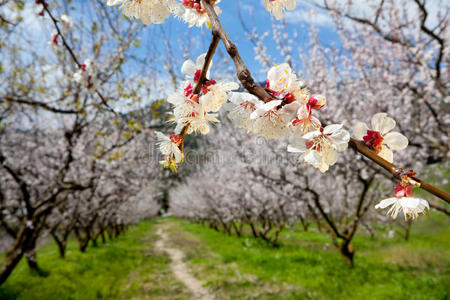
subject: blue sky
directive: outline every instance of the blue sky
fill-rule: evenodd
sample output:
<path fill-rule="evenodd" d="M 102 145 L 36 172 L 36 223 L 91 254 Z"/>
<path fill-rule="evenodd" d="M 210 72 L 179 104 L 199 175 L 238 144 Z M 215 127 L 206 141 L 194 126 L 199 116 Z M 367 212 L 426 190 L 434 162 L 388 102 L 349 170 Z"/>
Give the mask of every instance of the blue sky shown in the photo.
<path fill-rule="evenodd" d="M 253 49 L 253 45 L 245 34 L 239 16 L 239 12 L 243 20 L 249 28 L 256 26 L 260 35 L 268 30 L 269 34 L 264 43 L 268 49 L 267 52 L 272 58 L 272 63 L 281 63 L 283 59 L 276 47 L 275 41 L 271 38 L 272 32 L 272 24 L 275 23 L 281 24 L 281 22 L 271 17 L 269 13 L 264 9 L 263 1 L 256 0 L 252 1 L 240 0 L 223 0 L 219 5 L 222 10 L 222 14 L 219 17 L 223 25 L 238 48 L 245 62 L 255 77 L 263 77 L 260 64 L 255 58 L 255 53 Z M 320 11 L 309 5 L 299 4 L 295 10 L 288 12 L 285 16 L 286 21 L 289 22 L 288 31 L 289 35 L 288 39 L 296 39 L 297 44 L 304 45 L 307 43 L 307 29 L 312 23 L 320 32 L 320 39 L 324 44 L 339 43 L 339 38 L 334 30 L 334 26 L 326 12 Z M 173 43 L 177 46 L 179 38 L 195 41 L 192 47 L 190 53 L 193 59 L 198 55 L 205 52 L 208 48 L 210 37 L 210 30 L 205 27 L 201 28 L 194 27 L 190 28 L 180 20 L 172 17 L 161 25 L 152 25 L 146 29 L 149 35 L 153 36 L 152 32 L 162 30 Z M 315 10 L 316 14 L 310 14 L 311 9 Z M 294 38 L 294 31 L 297 31 L 298 35 Z M 146 43 L 145 34 L 143 44 Z M 151 43 L 156 43 L 153 39 Z M 298 51 L 294 49 L 295 54 Z M 141 51 L 145 51 L 144 47 Z"/>

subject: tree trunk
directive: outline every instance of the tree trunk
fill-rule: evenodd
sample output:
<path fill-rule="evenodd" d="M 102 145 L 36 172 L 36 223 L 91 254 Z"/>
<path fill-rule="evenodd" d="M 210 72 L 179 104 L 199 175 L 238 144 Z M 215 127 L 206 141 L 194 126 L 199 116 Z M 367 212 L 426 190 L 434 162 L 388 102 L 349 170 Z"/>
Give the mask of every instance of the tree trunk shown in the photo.
<path fill-rule="evenodd" d="M 82 236 L 78 228 L 74 228 L 76 229 L 74 231 L 77 238 L 79 244 L 79 248 L 80 252 L 84 253 L 89 243 L 90 237 L 90 236 L 89 232 L 87 228 L 85 228 L 85 237 Z"/>
<path fill-rule="evenodd" d="M 21 259 L 23 255 L 23 252 L 20 245 L 9 251 L 6 258 L 3 262 L 2 266 L 0 270 L 0 285 L 4 283 L 12 272 Z"/>
<path fill-rule="evenodd" d="M 64 259 L 65 257 L 66 242 L 67 238 L 65 234 L 62 239 L 59 239 L 59 238 L 56 233 L 52 230 L 50 233 L 58 247 L 59 256 Z"/>
<path fill-rule="evenodd" d="M 106 242 L 105 233 L 104 235 L 104 230 L 102 227 L 100 234 L 101 240 L 104 245 Z"/>
<path fill-rule="evenodd" d="M 343 256 L 344 260 L 350 267 L 351 268 L 353 268 L 354 264 L 354 256 L 355 250 L 353 246 L 350 242 L 351 241 L 343 241 L 341 245 L 340 246 L 340 251 Z"/>
<path fill-rule="evenodd" d="M 28 227 L 24 221 L 21 226 L 20 230 L 17 234 L 15 242 L 7 253 L 0 270 L 0 285 L 4 283 L 17 265 L 20 261 L 25 253 L 26 249 L 35 249 L 31 246 L 35 245 L 36 239 L 42 226 Z"/>
<path fill-rule="evenodd" d="M 240 227 L 239 229 L 233 221 L 232 224 L 232 225 L 235 231 L 237 236 L 240 237 L 241 237 Z"/>
<path fill-rule="evenodd" d="M 34 249 L 29 251 L 28 250 L 25 254 L 25 258 L 26 256 L 27 263 L 31 271 L 39 275 L 42 275 L 43 273 L 39 267 L 37 261 L 36 257 L 36 253 Z"/>

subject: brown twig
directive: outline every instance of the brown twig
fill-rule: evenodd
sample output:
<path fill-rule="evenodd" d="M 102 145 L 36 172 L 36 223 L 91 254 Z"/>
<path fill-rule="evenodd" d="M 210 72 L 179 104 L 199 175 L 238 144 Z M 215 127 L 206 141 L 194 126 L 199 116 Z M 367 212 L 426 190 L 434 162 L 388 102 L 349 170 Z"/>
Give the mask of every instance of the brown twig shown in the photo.
<path fill-rule="evenodd" d="M 383 168 L 391 173 L 393 177 L 400 180 L 401 176 L 404 171 L 403 169 L 387 161 L 378 155 L 376 153 L 366 146 L 364 142 L 351 138 L 349 142 L 349 146 L 355 150 L 371 160 Z M 420 184 L 420 188 L 421 188 L 438 197 L 450 204 L 450 195 L 444 191 L 437 188 L 423 180 L 417 177 L 413 176 L 411 178 Z"/>
<path fill-rule="evenodd" d="M 216 35 L 214 33 L 207 53 L 205 57 L 205 61 L 203 66 L 202 69 L 201 74 L 195 87 L 193 92 L 195 95 L 199 95 L 203 84 L 206 78 L 206 75 L 209 68 L 214 54 L 220 40 L 220 38 Z M 179 148 L 183 153 L 184 146 L 184 142 L 187 131 L 190 125 L 191 124 L 186 124 L 182 129 L 180 134 L 179 135 L 181 139 L 180 146 L 179 144 Z"/>

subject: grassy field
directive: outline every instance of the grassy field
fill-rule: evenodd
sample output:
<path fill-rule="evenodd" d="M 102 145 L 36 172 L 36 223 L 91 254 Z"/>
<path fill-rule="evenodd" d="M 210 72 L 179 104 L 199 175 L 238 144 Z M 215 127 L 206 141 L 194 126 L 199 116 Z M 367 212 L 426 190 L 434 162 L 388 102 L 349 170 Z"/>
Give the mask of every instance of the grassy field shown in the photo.
<path fill-rule="evenodd" d="M 156 237 L 154 233 L 154 222 L 143 222 L 117 239 L 104 245 L 100 244 L 97 248 L 89 247 L 85 253 L 80 253 L 75 242 L 71 241 L 68 246 L 67 258 L 63 260 L 59 258 L 56 247 L 52 242 L 38 250 L 37 256 L 40 267 L 49 273 L 48 277 L 43 278 L 30 273 L 27 264 L 23 259 L 5 284 L 0 287 L 0 299 L 41 299 L 45 300 L 58 299 L 123 299 L 140 298 L 145 299 L 147 295 L 152 295 L 151 299 L 157 299 L 160 295 L 167 299 L 187 299 L 189 295 L 182 284 L 177 282 L 168 268 L 169 258 L 155 253 L 153 247 Z"/>
<path fill-rule="evenodd" d="M 409 243 L 399 235 L 391 239 L 384 238 L 382 232 L 374 239 L 364 235 L 358 236 L 355 241 L 356 250 L 355 269 L 349 270 L 325 233 L 286 230 L 282 235 L 280 247 L 274 248 L 248 236 L 240 238 L 230 237 L 203 226 L 172 218 L 157 219 L 151 222 L 144 222 L 116 240 L 96 248 L 90 247 L 85 254 L 79 253 L 75 243 L 71 243 L 66 260 L 58 259 L 56 247 L 51 243 L 38 250 L 38 260 L 42 268 L 51 273 L 45 278 L 31 274 L 23 261 L 0 290 L 0 299 L 190 299 L 191 294 L 173 275 L 169 266 L 170 258 L 153 247 L 158 237 L 155 233 L 156 228 L 164 224 L 170 246 L 182 250 L 185 254 L 185 260 L 193 275 L 204 282 L 204 286 L 218 299 L 448 299 L 450 295 L 450 222 L 446 216 L 435 213 L 420 219 L 413 227 Z"/>

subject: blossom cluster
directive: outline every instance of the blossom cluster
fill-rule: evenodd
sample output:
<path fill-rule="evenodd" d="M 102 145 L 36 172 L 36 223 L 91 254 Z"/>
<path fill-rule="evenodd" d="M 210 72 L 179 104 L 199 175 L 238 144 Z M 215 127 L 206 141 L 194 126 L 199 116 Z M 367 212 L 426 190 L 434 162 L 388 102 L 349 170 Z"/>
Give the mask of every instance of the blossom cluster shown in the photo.
<path fill-rule="evenodd" d="M 273 14 L 277 20 L 279 20 L 283 17 L 284 10 L 294 10 L 297 4 L 297 0 L 264 0 L 264 6 L 266 10 Z"/>
<path fill-rule="evenodd" d="M 125 16 L 135 18 L 140 20 L 146 25 L 157 24 L 161 24 L 172 14 L 180 18 L 185 22 L 189 24 L 189 27 L 195 26 L 200 27 L 204 24 L 211 27 L 209 18 L 205 10 L 202 6 L 200 0 L 180 0 L 181 2 L 174 0 L 107 0 L 107 5 L 112 6 L 120 5 Z M 277 21 L 281 19 L 285 10 L 293 10 L 297 4 L 297 0 L 264 0 L 264 8 L 276 17 Z M 210 1 L 217 15 L 221 14 L 221 10 L 217 5 L 221 0 Z"/>
<path fill-rule="evenodd" d="M 323 128 L 319 119 L 312 115 L 312 111 L 321 109 L 326 103 L 325 96 L 317 94 L 310 94 L 309 90 L 303 87 L 303 82 L 297 78 L 296 74 L 286 62 L 273 67 L 268 71 L 265 89 L 273 98 L 270 102 L 264 103 L 252 95 L 245 93 L 235 94 L 230 98 L 231 103 L 228 116 L 237 126 L 264 138 L 271 139 L 278 139 L 292 136 L 292 142 L 288 147 L 288 152 L 300 153 L 299 161 L 309 164 L 323 172 L 327 171 L 329 167 L 337 161 L 337 152 L 344 151 L 347 147 L 350 135 L 341 124 L 333 124 Z"/>
<path fill-rule="evenodd" d="M 180 18 L 185 22 L 189 24 L 189 27 L 195 26 L 200 27 L 206 23 L 209 28 L 210 26 L 210 21 L 206 13 L 199 0 L 182 0 L 181 3 L 175 0 L 108 0 L 107 5 L 112 6 L 121 5 L 121 8 L 125 16 L 135 18 L 141 20 L 146 25 L 157 24 L 161 24 L 172 14 Z M 220 8 L 214 4 L 220 3 L 220 0 L 212 1 L 212 4 L 217 15 L 221 13 Z"/>
<path fill-rule="evenodd" d="M 176 164 L 183 160 L 183 155 L 179 147 L 183 143 L 184 135 L 193 133 L 208 134 L 212 123 L 219 122 L 217 113 L 228 100 L 231 91 L 239 88 L 239 84 L 232 82 L 220 81 L 218 82 L 210 77 L 210 70 L 208 69 L 206 73 L 206 77 L 201 84 L 201 88 L 198 93 L 195 89 L 198 86 L 205 61 L 206 54 L 201 54 L 196 61 L 188 60 L 182 66 L 181 71 L 185 75 L 185 79 L 177 90 L 168 97 L 167 101 L 174 106 L 173 113 L 173 122 L 176 123 L 175 133 L 170 138 L 158 133 L 158 137 L 161 153 L 166 156 L 166 160 L 162 162 L 163 166 L 176 170 Z"/>

